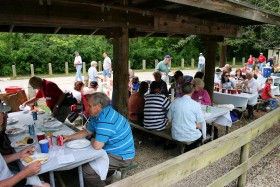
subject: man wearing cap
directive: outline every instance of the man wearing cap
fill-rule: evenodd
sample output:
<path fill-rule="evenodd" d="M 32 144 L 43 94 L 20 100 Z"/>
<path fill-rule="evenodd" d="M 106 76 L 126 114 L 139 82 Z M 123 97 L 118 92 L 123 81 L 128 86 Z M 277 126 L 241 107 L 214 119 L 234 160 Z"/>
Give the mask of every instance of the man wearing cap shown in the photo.
<path fill-rule="evenodd" d="M 81 82 L 82 80 L 83 82 L 82 73 L 81 75 L 82 64 L 82 60 L 81 56 L 80 56 L 78 51 L 75 51 L 75 54 L 74 65 L 76 68 L 76 74 L 75 81 L 78 81 L 79 78 Z"/>
<path fill-rule="evenodd" d="M 92 61 L 91 64 L 91 66 L 88 70 L 88 74 L 89 78 L 93 83 L 93 81 L 98 82 L 98 78 L 102 80 L 103 80 L 103 78 L 99 76 L 98 77 L 98 72 L 96 68 L 97 67 L 97 63 L 96 61 Z"/>
<path fill-rule="evenodd" d="M 65 97 L 65 95 L 59 87 L 54 83 L 50 81 L 48 81 L 39 77 L 34 76 L 29 79 L 29 83 L 33 89 L 37 89 L 38 90 L 35 96 L 22 104 L 24 108 L 27 105 L 32 104 L 36 102 L 41 98 L 45 98 L 47 106 L 51 109 L 52 113 L 53 116 L 57 118 L 57 120 L 58 120 L 63 123 L 70 112 L 70 110 L 69 106 L 65 106 L 63 105 L 63 101 Z"/>
<path fill-rule="evenodd" d="M 214 79 L 214 83 L 217 84 L 219 84 L 221 81 L 222 70 L 219 68 L 218 67 L 215 71 Z"/>
<path fill-rule="evenodd" d="M 197 71 L 201 71 L 202 68 L 204 68 L 205 62 L 205 58 L 201 52 L 199 58 L 198 63 L 198 67 Z"/>
<path fill-rule="evenodd" d="M 112 70 L 111 65 L 111 59 L 109 57 L 107 52 L 104 52 L 103 55 L 104 59 L 103 64 L 103 74 L 105 83 L 107 81 L 107 77 L 110 78 L 111 78 L 111 74 Z"/>
<path fill-rule="evenodd" d="M 0 155 L 0 169 L 1 167 L 0 176 L 0 186 L 12 186 L 19 187 L 17 186 L 24 187 L 31 187 L 31 185 L 26 185 L 26 177 L 28 177 L 36 174 L 40 171 L 41 167 L 41 165 L 39 161 L 31 163 L 22 170 L 16 174 L 13 174 L 8 167 L 7 164 L 12 162 L 34 154 L 34 148 L 35 147 L 31 146 L 29 147 L 24 149 L 16 153 L 11 154 L 2 156 L 1 152 Z M 10 111 L 12 107 L 5 105 L 0 101 L 0 127 L 4 126 L 6 123 L 6 119 L 7 117 L 6 112 Z M 49 187 L 51 186 L 47 183 L 42 182 L 42 187 Z"/>
<path fill-rule="evenodd" d="M 162 77 L 164 81 L 164 77 L 168 76 L 168 74 L 170 71 L 168 64 L 171 62 L 171 57 L 168 55 L 166 55 L 163 61 L 160 61 L 157 65 L 155 69 L 158 71 L 160 71 L 162 75 L 165 75 Z"/>
<path fill-rule="evenodd" d="M 264 64 L 265 62 L 266 64 L 266 57 L 262 54 L 264 53 L 260 53 L 260 56 L 258 58 L 258 66 L 260 71 L 262 71 Z"/>

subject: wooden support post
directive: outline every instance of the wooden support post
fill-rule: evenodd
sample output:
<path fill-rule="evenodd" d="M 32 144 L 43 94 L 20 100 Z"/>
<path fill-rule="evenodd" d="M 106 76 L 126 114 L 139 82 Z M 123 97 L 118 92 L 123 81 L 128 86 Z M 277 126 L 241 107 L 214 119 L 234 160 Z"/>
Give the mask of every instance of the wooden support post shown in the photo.
<path fill-rule="evenodd" d="M 145 70 L 146 70 L 146 60 L 142 60 L 142 69 Z"/>
<path fill-rule="evenodd" d="M 182 58 L 181 61 L 181 69 L 184 69 L 184 58 Z"/>
<path fill-rule="evenodd" d="M 244 66 L 245 61 L 245 57 L 242 57 L 242 65 Z"/>
<path fill-rule="evenodd" d="M 233 67 L 235 67 L 235 61 L 236 61 L 235 57 L 233 57 L 232 66 Z"/>
<path fill-rule="evenodd" d="M 86 70 L 86 62 L 83 62 L 83 75 L 85 76 L 87 71 Z"/>
<path fill-rule="evenodd" d="M 251 143 L 250 142 L 241 147 L 240 160 L 240 164 L 241 164 L 247 161 L 249 157 L 250 149 L 250 145 Z M 245 187 L 246 184 L 247 172 L 246 170 L 243 174 L 238 177 L 238 182 L 237 186 L 240 187 Z"/>
<path fill-rule="evenodd" d="M 32 64 L 30 64 L 31 77 L 35 76 L 34 75 L 34 65 Z"/>
<path fill-rule="evenodd" d="M 158 59 L 155 59 L 155 68 L 156 70 L 156 66 L 157 66 L 159 62 Z"/>
<path fill-rule="evenodd" d="M 205 71 L 205 79 L 204 77 L 205 84 L 205 88 L 208 92 L 210 96 L 211 100 L 213 100 L 213 94 L 214 80 L 215 68 L 216 58 L 216 54 L 217 38 L 215 37 L 207 37 L 205 38 L 206 50 L 206 57 L 207 61 L 205 64 L 205 69 L 207 69 L 207 71 Z"/>
<path fill-rule="evenodd" d="M 98 63 L 98 71 L 101 72 L 102 70 L 102 62 L 100 60 Z"/>
<path fill-rule="evenodd" d="M 128 64 L 128 69 L 131 69 L 131 63 L 129 59 Z"/>
<path fill-rule="evenodd" d="M 192 58 L 191 61 L 191 69 L 195 69 L 194 66 L 194 58 Z"/>
<path fill-rule="evenodd" d="M 219 66 L 220 68 L 225 66 L 226 62 L 226 44 L 223 42 L 221 42 L 220 45 L 220 61 Z"/>
<path fill-rule="evenodd" d="M 89 78 L 88 74 L 85 74 L 84 77 L 84 83 L 85 87 L 88 87 L 89 85 Z"/>
<path fill-rule="evenodd" d="M 16 71 L 16 65 L 12 65 L 13 78 L 15 78 L 17 76 Z"/>
<path fill-rule="evenodd" d="M 50 63 L 48 63 L 49 72 L 49 76 L 50 75 L 54 74 L 52 72 L 52 64 Z"/>
<path fill-rule="evenodd" d="M 65 62 L 65 75 L 68 75 L 69 73 L 68 62 Z"/>
<path fill-rule="evenodd" d="M 129 45 L 128 32 L 128 28 L 120 28 L 119 31 L 119 35 L 114 36 L 113 43 L 113 57 L 114 61 L 113 66 L 113 72 L 118 74 L 113 76 L 113 89 L 114 87 L 113 94 L 113 107 L 125 117 L 127 117 L 128 107 L 128 63 Z"/>

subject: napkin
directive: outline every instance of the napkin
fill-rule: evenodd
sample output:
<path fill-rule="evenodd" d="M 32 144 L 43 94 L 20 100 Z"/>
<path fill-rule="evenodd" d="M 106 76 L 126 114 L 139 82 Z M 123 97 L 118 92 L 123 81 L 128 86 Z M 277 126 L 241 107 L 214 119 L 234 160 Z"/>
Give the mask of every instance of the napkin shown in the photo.
<path fill-rule="evenodd" d="M 43 186 L 43 185 L 38 176 L 36 175 L 32 175 L 34 176 L 27 177 L 26 184 L 27 185 L 39 186 Z"/>
<path fill-rule="evenodd" d="M 109 166 L 109 158 L 107 154 L 102 154 L 104 155 L 90 162 L 89 163 L 93 170 L 100 176 L 101 180 L 105 180 L 108 172 Z"/>
<path fill-rule="evenodd" d="M 73 162 L 75 161 L 75 159 L 73 155 L 74 154 L 70 154 L 66 155 L 60 156 L 57 158 L 59 164 L 63 164 Z"/>
<path fill-rule="evenodd" d="M 221 105 L 217 105 L 214 107 L 225 108 L 226 108 L 230 110 L 231 112 L 234 108 L 234 105 L 232 104 L 219 104 Z"/>

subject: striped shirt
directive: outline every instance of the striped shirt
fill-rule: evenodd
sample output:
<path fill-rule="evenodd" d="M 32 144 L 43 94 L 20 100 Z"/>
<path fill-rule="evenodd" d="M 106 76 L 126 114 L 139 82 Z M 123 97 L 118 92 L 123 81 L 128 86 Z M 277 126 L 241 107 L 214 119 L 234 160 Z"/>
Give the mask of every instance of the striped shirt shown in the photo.
<path fill-rule="evenodd" d="M 164 130 L 166 126 L 168 121 L 167 116 L 167 112 L 169 108 L 170 104 L 170 102 L 165 95 L 155 93 L 157 94 L 147 94 L 146 98 L 145 96 L 144 113 L 144 127 L 147 129 L 159 131 Z"/>
<path fill-rule="evenodd" d="M 95 138 L 96 141 L 102 142 L 105 144 L 103 148 L 107 153 L 112 155 L 121 156 L 123 160 L 131 159 L 134 158 L 135 154 L 134 142 L 132 132 L 129 124 L 126 118 L 125 118 L 111 107 L 112 106 L 107 106 L 101 111 L 97 117 L 93 117 L 87 129 L 88 130 L 93 133 L 96 133 Z"/>

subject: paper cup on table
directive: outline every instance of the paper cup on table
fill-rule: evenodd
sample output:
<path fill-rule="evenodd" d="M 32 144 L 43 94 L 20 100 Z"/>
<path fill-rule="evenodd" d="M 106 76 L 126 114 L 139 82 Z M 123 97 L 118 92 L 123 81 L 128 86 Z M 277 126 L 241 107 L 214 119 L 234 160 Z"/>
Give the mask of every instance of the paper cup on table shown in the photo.
<path fill-rule="evenodd" d="M 37 135 L 38 142 L 41 140 L 45 139 L 45 133 L 43 132 L 39 132 L 35 135 Z"/>
<path fill-rule="evenodd" d="M 46 139 L 42 139 L 44 140 L 40 140 L 39 143 L 41 150 L 42 153 L 48 153 L 49 151 L 49 147 L 48 149 L 49 143 L 50 142 Z"/>

